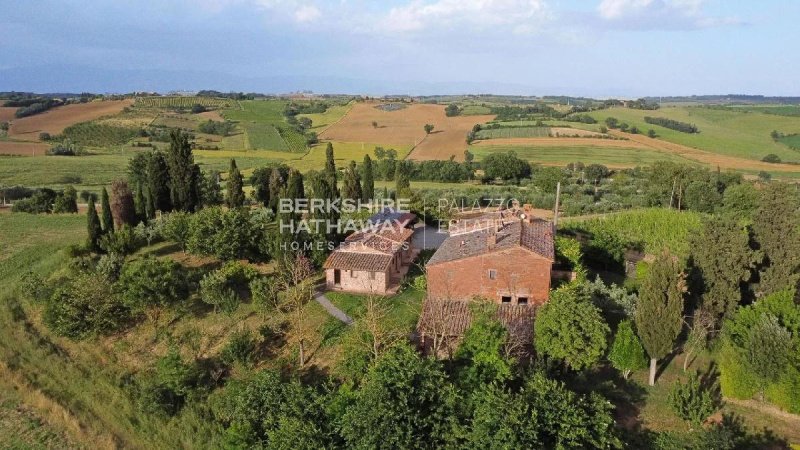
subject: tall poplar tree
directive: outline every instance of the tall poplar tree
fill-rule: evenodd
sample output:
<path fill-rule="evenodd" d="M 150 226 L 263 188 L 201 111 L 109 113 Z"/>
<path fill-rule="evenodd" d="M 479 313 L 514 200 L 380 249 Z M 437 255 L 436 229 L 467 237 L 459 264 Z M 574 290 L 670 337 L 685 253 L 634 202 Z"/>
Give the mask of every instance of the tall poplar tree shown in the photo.
<path fill-rule="evenodd" d="M 673 350 L 675 341 L 681 331 L 683 322 L 683 296 L 686 291 L 686 285 L 685 276 L 676 258 L 665 251 L 652 264 L 640 290 L 635 315 L 635 321 L 642 343 L 650 358 L 650 367 L 649 384 L 654 386 L 657 361 L 667 355 Z"/>

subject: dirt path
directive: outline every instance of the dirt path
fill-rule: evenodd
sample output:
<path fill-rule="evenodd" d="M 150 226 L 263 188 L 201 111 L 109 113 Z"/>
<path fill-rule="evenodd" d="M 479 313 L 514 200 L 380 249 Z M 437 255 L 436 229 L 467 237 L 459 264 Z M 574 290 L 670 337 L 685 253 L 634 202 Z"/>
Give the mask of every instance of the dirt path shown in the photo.
<path fill-rule="evenodd" d="M 615 136 L 628 138 L 631 143 L 635 142 L 648 148 L 662 152 L 675 154 L 695 161 L 724 169 L 777 171 L 780 172 L 800 172 L 800 166 L 796 165 L 782 164 L 771 164 L 760 161 L 717 154 L 678 144 L 673 143 L 658 139 L 650 138 L 644 135 L 624 133 L 616 130 L 610 130 L 609 133 Z"/>
<path fill-rule="evenodd" d="M 350 317 L 344 312 L 338 308 L 326 297 L 322 291 L 318 291 L 314 294 L 314 298 L 329 314 L 347 325 L 353 325 L 354 320 Z"/>

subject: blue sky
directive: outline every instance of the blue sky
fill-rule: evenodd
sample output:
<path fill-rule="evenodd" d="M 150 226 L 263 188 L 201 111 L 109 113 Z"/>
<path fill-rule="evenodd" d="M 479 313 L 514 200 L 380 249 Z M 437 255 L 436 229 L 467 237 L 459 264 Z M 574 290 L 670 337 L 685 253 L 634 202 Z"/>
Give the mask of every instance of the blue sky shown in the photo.
<path fill-rule="evenodd" d="M 744 93 L 772 95 L 800 95 L 800 54 L 795 47 L 800 38 L 799 1 L 679 0 L 404 0 L 382 1 L 346 0 L 52 0 L 20 1 L 0 0 L 0 36 L 0 90 L 123 92 L 133 90 L 209 89 L 268 92 L 302 90 L 374 94 L 488 93 L 542 95 L 634 96 Z"/>

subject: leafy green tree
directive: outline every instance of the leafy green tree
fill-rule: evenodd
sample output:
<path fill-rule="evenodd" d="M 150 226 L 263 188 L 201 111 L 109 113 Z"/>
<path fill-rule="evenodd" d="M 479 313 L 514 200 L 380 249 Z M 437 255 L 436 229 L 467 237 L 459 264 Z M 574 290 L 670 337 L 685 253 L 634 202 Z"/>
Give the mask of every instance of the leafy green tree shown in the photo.
<path fill-rule="evenodd" d="M 202 205 L 205 206 L 214 206 L 222 204 L 223 198 L 219 182 L 220 175 L 218 171 L 212 170 L 207 174 L 203 174 L 202 179 L 201 191 Z"/>
<path fill-rule="evenodd" d="M 715 325 L 721 325 L 722 321 L 731 316 L 742 299 L 742 291 L 746 288 L 745 284 L 750 280 L 759 259 L 757 253 L 751 249 L 749 232 L 733 218 L 714 217 L 704 221 L 703 231 L 690 237 L 693 262 L 702 281 L 701 307 L 713 316 Z"/>
<path fill-rule="evenodd" d="M 272 167 L 262 167 L 254 170 L 250 178 L 250 183 L 253 188 L 252 194 L 255 200 L 261 203 L 266 207 L 270 207 L 270 192 L 269 183 L 272 171 Z"/>
<path fill-rule="evenodd" d="M 272 169 L 268 184 L 270 208 L 275 212 L 277 212 L 280 199 L 286 187 L 288 179 L 288 172 L 277 167 Z"/>
<path fill-rule="evenodd" d="M 99 240 L 102 234 L 102 230 L 94 201 L 89 199 L 87 214 L 87 249 L 95 252 L 99 251 Z"/>
<path fill-rule="evenodd" d="M 394 176 L 395 184 L 395 191 L 398 198 L 408 195 L 410 187 L 411 167 L 411 163 L 408 161 L 398 161 L 395 166 L 396 167 Z"/>
<path fill-rule="evenodd" d="M 538 417 L 537 412 L 526 402 L 524 397 L 509 391 L 500 385 L 492 383 L 485 385 L 475 385 L 476 392 L 472 395 L 471 402 L 474 406 L 468 421 L 464 445 L 465 448 L 488 449 L 543 448 L 543 443 L 540 436 L 540 430 L 535 421 Z"/>
<path fill-rule="evenodd" d="M 425 124 L 423 128 L 427 136 L 428 135 L 434 130 L 434 125 L 430 124 Z"/>
<path fill-rule="evenodd" d="M 188 241 L 191 235 L 191 216 L 186 213 L 178 211 L 169 214 L 166 218 L 164 226 L 164 236 L 180 245 L 183 252 L 186 252 Z"/>
<path fill-rule="evenodd" d="M 174 208 L 181 211 L 192 212 L 198 207 L 199 195 L 199 168 L 195 165 L 191 147 L 187 135 L 179 130 L 173 130 L 170 134 L 170 148 L 167 156 L 170 184 L 170 194 L 171 202 Z"/>
<path fill-rule="evenodd" d="M 753 219 L 753 225 L 754 237 L 764 255 L 764 261 L 759 270 L 759 277 L 758 294 L 762 296 L 777 292 L 789 287 L 797 287 L 800 276 L 800 222 L 800 196 L 795 186 L 785 183 L 775 183 L 767 186 L 762 190 L 759 205 Z"/>
<path fill-rule="evenodd" d="M 636 335 L 633 329 L 633 323 L 629 320 L 625 320 L 619 324 L 608 358 L 614 368 L 618 369 L 622 374 L 624 379 L 628 379 L 632 371 L 646 367 L 647 363 L 644 350 L 639 339 Z"/>
<path fill-rule="evenodd" d="M 290 170 L 286 188 L 286 198 L 297 200 L 301 200 L 306 198 L 305 188 L 304 183 L 304 178 L 301 172 L 297 170 Z"/>
<path fill-rule="evenodd" d="M 103 232 L 107 234 L 114 232 L 114 222 L 111 209 L 108 192 L 104 186 L 101 192 L 101 206 L 102 222 Z"/>
<path fill-rule="evenodd" d="M 686 187 L 684 201 L 687 208 L 694 211 L 710 213 L 718 206 L 722 204 L 722 196 L 717 189 L 716 184 L 709 181 L 693 181 Z"/>
<path fill-rule="evenodd" d="M 250 220 L 250 212 L 246 209 L 231 209 L 226 211 L 219 207 L 211 207 L 200 210 L 191 217 L 186 245 L 188 250 L 192 253 L 203 255 L 214 256 L 223 260 L 231 260 L 253 256 L 254 242 L 257 236 Z"/>
<path fill-rule="evenodd" d="M 686 384 L 677 381 L 669 397 L 670 405 L 679 417 L 695 426 L 699 426 L 721 406 L 716 390 L 716 386 L 705 386 L 697 374 L 693 372 L 690 376 Z"/>
<path fill-rule="evenodd" d="M 597 363 L 605 353 L 609 328 L 603 319 L 599 310 L 580 290 L 580 284 L 572 283 L 553 292 L 549 301 L 543 305 L 536 316 L 534 329 L 535 335 L 534 343 L 537 351 L 557 359 L 563 360 L 566 365 L 574 370 L 581 370 Z"/>
<path fill-rule="evenodd" d="M 513 151 L 505 153 L 501 153 L 497 152 L 491 153 L 482 161 L 482 166 L 486 177 L 490 179 L 499 179 L 516 182 L 531 175 L 531 168 L 528 162 L 517 157 Z"/>
<path fill-rule="evenodd" d="M 749 334 L 749 338 L 745 345 L 745 361 L 751 372 L 756 375 L 761 382 L 763 387 L 777 380 L 787 369 L 793 358 L 793 342 L 791 332 L 781 325 L 777 317 L 765 313 L 753 326 Z"/>
<path fill-rule="evenodd" d="M 511 377 L 513 361 L 508 359 L 504 353 L 508 338 L 508 332 L 502 324 L 493 318 L 486 312 L 480 313 L 476 311 L 474 320 L 466 332 L 462 341 L 455 354 L 455 364 L 458 368 L 457 375 L 460 385 L 466 390 L 474 389 L 480 386 L 494 382 L 501 383 L 507 380 Z"/>
<path fill-rule="evenodd" d="M 355 448 L 390 449 L 403 448 L 437 448 L 444 444 L 454 419 L 454 393 L 438 361 L 421 357 L 413 348 L 402 345 L 393 348 L 378 359 L 366 375 L 358 391 L 354 392 L 352 402 L 341 418 L 341 433 L 348 447 Z"/>
<path fill-rule="evenodd" d="M 545 193 L 556 193 L 558 183 L 562 183 L 566 181 L 567 178 L 562 169 L 557 167 L 544 167 L 535 171 L 533 175 L 533 184 Z"/>
<path fill-rule="evenodd" d="M 759 200 L 759 193 L 751 183 L 732 184 L 724 190 L 721 211 L 739 217 L 749 217 L 757 209 Z"/>
<path fill-rule="evenodd" d="M 236 164 L 235 159 L 231 159 L 226 190 L 226 203 L 229 208 L 235 208 L 242 207 L 244 203 L 245 197 L 243 190 L 243 178 Z"/>
<path fill-rule="evenodd" d="M 610 170 L 606 166 L 598 164 L 591 164 L 585 167 L 584 172 L 586 179 L 590 181 L 595 185 L 599 184 L 599 183 L 603 178 L 607 178 L 610 174 Z"/>
<path fill-rule="evenodd" d="M 365 155 L 363 160 L 362 169 L 362 177 L 363 181 L 362 192 L 362 201 L 370 201 L 375 198 L 374 173 L 372 160 L 369 155 Z"/>
<path fill-rule="evenodd" d="M 658 360 L 669 354 L 674 349 L 674 343 L 682 328 L 683 322 L 683 297 L 686 290 L 685 277 L 677 258 L 665 252 L 658 256 L 651 266 L 648 275 L 641 285 L 635 316 L 636 327 L 645 349 L 650 357 L 650 368 L 649 383 L 652 387 L 655 383 L 656 365 Z"/>

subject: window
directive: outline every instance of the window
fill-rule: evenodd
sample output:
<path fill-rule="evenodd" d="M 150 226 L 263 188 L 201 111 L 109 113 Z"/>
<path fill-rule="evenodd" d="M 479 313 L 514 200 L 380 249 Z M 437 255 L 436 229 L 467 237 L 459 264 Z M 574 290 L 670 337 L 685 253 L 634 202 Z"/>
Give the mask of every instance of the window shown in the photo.
<path fill-rule="evenodd" d="M 351 278 L 355 278 L 356 277 L 355 272 L 354 270 L 350 270 L 349 273 L 350 271 L 350 276 Z"/>
<path fill-rule="evenodd" d="M 490 280 L 495 280 L 497 276 L 497 271 L 494 269 L 489 269 L 488 272 L 488 276 Z"/>
<path fill-rule="evenodd" d="M 504 303 L 511 303 L 512 299 L 512 297 L 510 296 L 502 296 L 501 298 L 501 302 Z"/>
<path fill-rule="evenodd" d="M 527 305 L 528 303 L 528 298 L 526 297 L 518 297 L 517 299 L 517 303 L 521 305 Z"/>
<path fill-rule="evenodd" d="M 371 280 L 375 280 L 376 277 L 376 273 L 374 272 L 369 272 L 370 276 L 370 277 Z"/>

